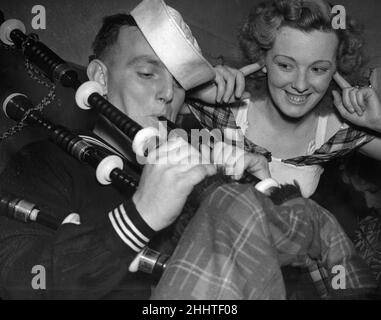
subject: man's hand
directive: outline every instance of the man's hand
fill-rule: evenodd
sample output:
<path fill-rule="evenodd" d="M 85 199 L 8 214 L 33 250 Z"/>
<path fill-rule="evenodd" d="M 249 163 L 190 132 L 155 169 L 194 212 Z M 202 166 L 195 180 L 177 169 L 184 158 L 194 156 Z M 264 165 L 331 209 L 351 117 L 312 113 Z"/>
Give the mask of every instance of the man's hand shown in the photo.
<path fill-rule="evenodd" d="M 246 170 L 261 180 L 263 180 L 271 177 L 268 163 L 267 159 L 263 156 L 259 154 L 255 153 L 249 153 L 238 147 L 220 141 L 215 144 L 212 155 L 213 160 L 214 164 L 223 168 L 225 173 L 226 174 L 232 176 L 233 179 L 239 180 L 242 176 Z"/>
<path fill-rule="evenodd" d="M 371 129 L 381 133 L 381 104 L 376 92 L 375 92 L 373 88 L 367 87 L 360 88 L 358 87 L 353 87 L 337 72 L 333 77 L 333 78 L 342 90 L 342 96 L 337 91 L 333 90 L 332 92 L 334 99 L 334 104 L 343 118 L 347 120 L 355 125 Z"/>
<path fill-rule="evenodd" d="M 215 67 L 216 75 L 214 82 L 206 86 L 202 86 L 191 94 L 191 97 L 210 104 L 231 103 L 251 97 L 249 93 L 244 91 L 245 87 L 245 76 L 258 71 L 263 67 L 260 64 L 256 63 L 244 67 L 239 70 L 225 66 L 220 65 Z"/>
<path fill-rule="evenodd" d="M 197 150 L 180 137 L 174 137 L 149 154 L 147 160 L 148 164 L 145 165 L 138 189 L 134 195 L 133 200 L 137 209 L 149 226 L 156 231 L 163 229 L 172 223 L 180 213 L 188 196 L 191 192 L 194 186 L 204 179 L 207 176 L 213 175 L 217 172 L 215 166 L 209 163 L 207 154 L 204 158 Z"/>

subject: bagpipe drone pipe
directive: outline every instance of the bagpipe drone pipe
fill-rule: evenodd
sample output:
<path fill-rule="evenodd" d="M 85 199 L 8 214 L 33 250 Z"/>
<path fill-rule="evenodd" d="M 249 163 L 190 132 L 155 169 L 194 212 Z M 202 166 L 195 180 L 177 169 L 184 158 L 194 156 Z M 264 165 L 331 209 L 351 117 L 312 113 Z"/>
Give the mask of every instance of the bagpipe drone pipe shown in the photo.
<path fill-rule="evenodd" d="M 114 106 L 103 96 L 100 86 L 95 82 L 86 82 L 82 84 L 78 78 L 77 72 L 55 53 L 36 38 L 26 35 L 24 26 L 19 20 L 6 20 L 0 27 L 0 40 L 7 45 L 14 46 L 21 51 L 26 58 L 43 72 L 45 76 L 53 82 L 58 82 L 63 86 L 76 90 L 76 101 L 78 106 L 84 109 L 93 109 L 101 114 L 117 127 L 132 143 L 132 148 L 137 155 L 144 157 L 150 151 L 159 147 L 161 139 L 160 132 L 155 127 L 143 128 Z M 62 126 L 56 125 L 44 118 L 40 111 L 34 109 L 32 103 L 24 94 L 15 91 L 4 94 L 1 101 L 5 114 L 10 118 L 16 121 L 22 120 L 31 125 L 43 128 L 48 134 L 50 140 L 79 160 L 95 168 L 97 180 L 102 184 L 107 184 L 111 183 L 128 192 L 133 192 L 139 184 L 139 174 L 128 168 L 123 167 L 123 162 L 118 156 L 101 152 Z M 270 197 L 275 204 L 280 204 L 289 199 L 301 196 L 298 187 L 292 185 L 280 186 L 272 179 L 261 181 L 246 171 L 239 183 L 249 183 L 255 185 L 257 189 Z M 207 178 L 195 187 L 187 202 L 186 207 L 195 213 L 202 201 L 208 194 L 210 190 L 214 190 L 217 186 L 228 183 L 238 183 L 229 176 L 220 174 Z M 8 205 L 10 213 L 16 207 L 13 202 L 5 198 L 4 205 Z M 175 124 L 167 121 L 167 128 L 173 131 L 177 128 Z M 162 261 L 166 259 L 159 258 L 155 261 Z M 40 213 L 41 221 L 44 214 Z"/>
<path fill-rule="evenodd" d="M 15 19 L 11 19 L 4 22 L 0 27 L 0 38 L 6 45 L 13 45 L 20 49 L 26 58 L 40 69 L 52 81 L 57 81 L 64 86 L 76 90 L 76 101 L 78 106 L 83 109 L 93 109 L 104 116 L 111 122 L 132 141 L 132 147 L 136 154 L 140 156 L 145 156 L 149 148 L 156 148 L 155 143 L 158 143 L 160 135 L 157 129 L 153 128 L 143 128 L 114 106 L 102 95 L 102 88 L 96 82 L 90 81 L 82 84 L 78 79 L 77 72 L 72 68 L 60 57 L 41 42 L 25 34 L 25 27 L 21 21 Z M 272 181 L 267 181 L 266 183 L 258 185 L 258 189 L 262 191 L 269 190 L 269 194 L 278 190 L 277 195 L 273 197 L 277 203 L 282 202 L 282 197 L 287 197 L 287 194 L 295 195 L 295 190 L 289 190 L 292 188 L 286 188 L 287 191 L 279 192 L 281 188 L 277 188 L 278 185 Z M 239 182 L 246 183 L 259 183 L 259 179 L 247 172 Z M 167 120 L 167 127 L 172 130 L 177 128 L 176 125 Z M 213 179 L 225 182 L 229 181 L 228 177 Z"/>
<path fill-rule="evenodd" d="M 131 196 L 136 189 L 139 179 L 138 173 L 129 167 L 123 165 L 123 161 L 119 156 L 95 147 L 83 139 L 66 128 L 55 124 L 45 118 L 40 111 L 33 109 L 33 105 L 26 95 L 16 92 L 10 93 L 4 91 L 0 102 L 2 103 L 4 112 L 8 117 L 16 121 L 23 119 L 28 124 L 40 127 L 46 131 L 50 140 L 65 151 L 78 160 L 94 168 L 96 172 L 96 177 L 98 182 L 103 185 L 112 184 L 124 195 Z M 27 199 L 21 199 L 17 196 L 0 194 L 0 214 L 27 223 L 38 223 L 52 229 L 57 230 L 63 222 L 53 215 L 40 210 L 37 204 L 32 203 Z M 168 256 L 146 247 L 139 258 L 146 262 L 140 270 L 158 276 L 163 272 Z M 145 267 L 149 264 L 150 268 Z"/>

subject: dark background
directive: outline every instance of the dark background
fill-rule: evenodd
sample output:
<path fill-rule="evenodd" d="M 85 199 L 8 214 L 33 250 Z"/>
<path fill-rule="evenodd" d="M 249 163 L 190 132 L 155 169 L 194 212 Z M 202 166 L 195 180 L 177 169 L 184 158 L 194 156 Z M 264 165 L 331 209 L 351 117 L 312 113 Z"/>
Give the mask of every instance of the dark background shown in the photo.
<path fill-rule="evenodd" d="M 86 66 L 91 52 L 91 44 L 104 16 L 121 12 L 128 12 L 140 1 L 136 0 L 57 0 L 53 1 L 43 0 L 0 0 L 0 8 L 7 19 L 16 18 L 25 22 L 27 33 L 36 32 L 42 41 L 64 59 L 80 66 Z M 381 169 L 379 163 L 357 156 L 346 163 L 334 163 L 327 167 L 314 198 L 331 211 L 340 222 L 351 239 L 355 237 L 360 221 L 365 217 L 381 217 Z M 185 21 L 189 24 L 205 55 L 213 64 L 224 61 L 237 67 L 243 66 L 236 40 L 238 31 L 250 10 L 259 0 L 167 0 L 166 2 L 182 13 Z M 344 5 L 348 13 L 364 25 L 367 44 L 366 50 L 369 60 L 368 69 L 381 68 L 381 0 L 342 0 L 330 3 Z M 6 50 L 0 46 L 0 94 L 5 85 L 15 86 L 17 90 L 27 94 L 36 105 L 47 93 L 47 89 L 30 78 L 26 72 L 23 58 L 19 53 Z M 45 114 L 54 121 L 73 129 L 91 127 L 91 116 L 85 111 L 79 111 L 74 102 L 74 91 L 57 86 L 57 98 L 47 109 Z M 20 147 L 29 142 L 44 138 L 44 133 L 30 128 L 0 143 L 0 173 L 9 159 Z M 368 256 L 366 260 L 376 272 L 381 289 L 381 263 L 372 263 L 381 260 L 381 218 L 374 222 L 368 219 L 369 223 L 362 226 L 368 231 L 364 233 L 367 243 L 374 239 L 374 244 L 378 257 Z M 34 15 L 30 11 L 34 5 L 42 5 L 46 8 L 47 30 L 33 30 L 30 24 Z M 288 281 L 289 294 L 299 291 L 304 282 L 299 280 L 301 275 L 296 274 L 297 281 Z M 0 135 L 15 123 L 7 119 L 0 112 Z M 373 83 L 377 89 L 381 89 L 381 73 L 376 72 Z M 286 279 L 292 279 L 295 273 L 293 270 Z M 302 298 L 317 298 L 310 294 Z M 80 75 L 84 79 L 83 67 Z"/>
<path fill-rule="evenodd" d="M 91 44 L 100 26 L 104 16 L 121 12 L 128 12 L 138 4 L 140 0 L 12 0 L 0 0 L 0 8 L 3 12 L 6 19 L 15 18 L 24 22 L 28 33 L 33 32 L 39 35 L 40 40 L 52 49 L 65 60 L 85 68 L 88 62 L 88 58 L 91 53 Z M 168 4 L 180 11 L 196 37 L 206 57 L 214 64 L 224 61 L 239 68 L 243 65 L 236 39 L 240 27 L 251 9 L 260 0 L 166 0 Z M 367 44 L 366 53 L 369 58 L 368 70 L 381 67 L 381 1 L 375 0 L 341 0 L 330 3 L 343 5 L 346 9 L 348 14 L 356 18 L 364 27 Z M 46 95 L 48 91 L 29 77 L 25 70 L 23 55 L 16 52 L 10 52 L 0 47 L 0 89 L 3 84 L 14 86 L 18 90 L 28 95 L 36 105 Z M 73 90 L 57 87 L 57 99 L 47 109 L 46 113 L 52 120 L 74 129 L 91 126 L 88 112 L 79 111 L 74 102 L 74 94 Z M 42 137 L 38 130 L 28 130 L 0 143 L 0 172 L 11 155 L 26 143 Z M 34 16 L 31 12 L 34 5 L 43 5 L 46 10 L 46 30 L 33 30 L 31 23 Z M 0 134 L 15 123 L 7 119 L 0 112 Z M 381 88 L 381 72 L 376 72 L 373 83 L 376 88 Z"/>
<path fill-rule="evenodd" d="M 42 5 L 46 8 L 47 24 L 46 30 L 34 31 L 39 35 L 41 40 L 48 44 L 65 59 L 81 65 L 87 64 L 91 43 L 100 25 L 103 16 L 120 12 L 128 12 L 140 1 L 134 0 L 25 0 L 2 0 L 0 6 L 7 18 L 17 18 L 24 22 L 29 32 L 33 31 L 31 25 L 32 15 L 31 10 L 34 5 Z M 213 62 L 221 55 L 231 62 L 239 59 L 236 41 L 237 31 L 249 12 L 251 7 L 261 1 L 255 0 L 168 0 L 167 3 L 181 12 L 185 20 L 190 26 L 206 56 Z M 345 5 L 347 12 L 365 25 L 366 31 L 366 38 L 368 45 L 367 53 L 371 58 L 371 65 L 381 66 L 381 1 L 375 0 L 341 0 L 337 2 L 331 0 L 332 4 Z"/>

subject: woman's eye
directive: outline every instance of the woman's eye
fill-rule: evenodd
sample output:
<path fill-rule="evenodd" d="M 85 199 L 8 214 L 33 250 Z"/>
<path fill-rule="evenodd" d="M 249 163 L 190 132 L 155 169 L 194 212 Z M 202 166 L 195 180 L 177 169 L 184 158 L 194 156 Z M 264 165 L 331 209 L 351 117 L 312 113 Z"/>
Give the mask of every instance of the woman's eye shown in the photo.
<path fill-rule="evenodd" d="M 278 63 L 278 66 L 282 69 L 287 70 L 291 70 L 292 68 L 292 66 L 288 64 L 282 63 Z"/>
<path fill-rule="evenodd" d="M 322 74 L 327 72 L 329 70 L 326 68 L 319 67 L 315 67 L 311 69 L 316 73 Z"/>

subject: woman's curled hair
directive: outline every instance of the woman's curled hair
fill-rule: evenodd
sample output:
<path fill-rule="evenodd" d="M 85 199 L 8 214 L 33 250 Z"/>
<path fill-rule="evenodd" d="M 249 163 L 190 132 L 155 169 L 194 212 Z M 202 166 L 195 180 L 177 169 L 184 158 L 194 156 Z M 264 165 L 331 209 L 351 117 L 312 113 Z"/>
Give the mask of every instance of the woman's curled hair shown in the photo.
<path fill-rule="evenodd" d="M 336 16 L 331 11 L 331 7 L 323 0 L 274 0 L 262 2 L 252 10 L 240 31 L 239 36 L 240 46 L 246 62 L 251 63 L 260 62 L 264 60 L 266 52 L 272 48 L 279 29 L 283 27 L 291 27 L 306 32 L 311 32 L 315 30 L 326 32 L 334 32 L 338 35 L 339 43 L 337 54 L 337 63 L 338 71 L 350 81 L 356 80 L 364 64 L 363 49 L 364 43 L 362 33 L 362 28 L 355 23 L 355 21 L 346 16 L 346 29 L 334 29 L 332 26 L 332 19 Z M 260 82 L 264 82 L 264 75 L 260 75 L 256 77 L 257 87 Z"/>

